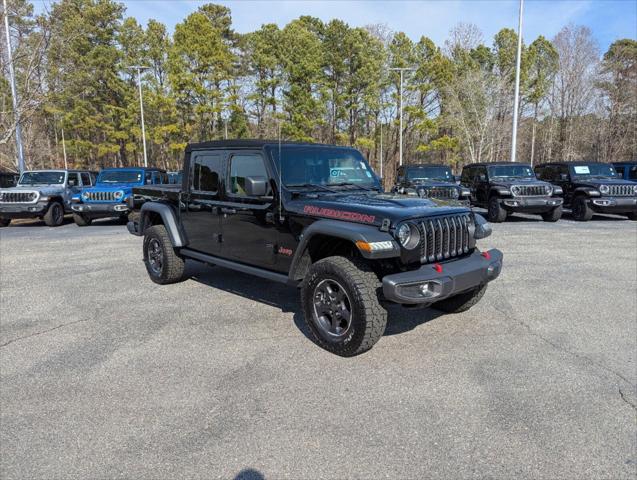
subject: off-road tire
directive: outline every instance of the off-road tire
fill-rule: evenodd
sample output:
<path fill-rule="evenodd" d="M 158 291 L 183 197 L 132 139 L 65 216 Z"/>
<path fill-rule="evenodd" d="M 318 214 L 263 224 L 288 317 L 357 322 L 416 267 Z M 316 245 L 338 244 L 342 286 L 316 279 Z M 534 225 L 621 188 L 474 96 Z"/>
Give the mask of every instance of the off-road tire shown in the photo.
<path fill-rule="evenodd" d="M 75 213 L 73 215 L 74 222 L 75 222 L 77 226 L 82 227 L 91 225 L 92 221 L 92 219 L 83 215 Z"/>
<path fill-rule="evenodd" d="M 629 220 L 636 221 L 637 221 L 637 212 L 629 212 L 631 213 L 627 213 L 626 216 Z"/>
<path fill-rule="evenodd" d="M 574 198 L 571 206 L 572 214 L 573 218 L 577 221 L 590 221 L 594 214 L 593 210 L 589 207 L 587 199 L 585 196 L 579 195 Z"/>
<path fill-rule="evenodd" d="M 10 225 L 11 221 L 11 219 L 9 218 L 0 218 L 0 227 L 6 227 Z"/>
<path fill-rule="evenodd" d="M 317 344 L 326 350 L 340 356 L 349 357 L 360 354 L 368 350 L 383 336 L 387 322 L 387 311 L 380 305 L 379 296 L 382 285 L 376 274 L 362 260 L 333 256 L 318 261 L 311 266 L 307 275 L 302 284 L 300 296 L 306 324 Z M 329 339 L 316 323 L 314 315 L 315 309 L 314 303 L 315 287 L 325 280 L 333 280 L 342 285 L 347 295 L 351 309 L 351 315 L 350 326 L 346 332 L 346 336 L 340 339 Z"/>
<path fill-rule="evenodd" d="M 143 248 L 144 263 L 148 273 L 152 281 L 159 284 L 169 284 L 181 281 L 184 277 L 185 261 L 176 253 L 166 229 L 163 225 L 155 225 L 146 229 L 144 233 Z M 161 253 L 161 261 L 159 266 L 150 259 L 149 250 L 154 250 L 157 247 Z"/>
<path fill-rule="evenodd" d="M 558 206 L 547 212 L 541 214 L 543 221 L 548 222 L 556 222 L 561 218 L 562 214 L 562 206 Z"/>
<path fill-rule="evenodd" d="M 460 313 L 468 310 L 480 301 L 487 289 L 487 283 L 474 289 L 451 297 L 440 301 L 433 304 L 433 308 L 434 308 L 447 313 Z"/>
<path fill-rule="evenodd" d="M 64 221 L 64 207 L 59 201 L 54 201 L 50 203 L 50 204 L 43 218 L 46 225 L 50 227 L 56 227 L 61 225 Z"/>
<path fill-rule="evenodd" d="M 493 196 L 489 199 L 488 208 L 488 220 L 493 223 L 500 223 L 505 221 L 507 217 L 507 212 L 501 205 L 499 200 L 497 196 Z"/>

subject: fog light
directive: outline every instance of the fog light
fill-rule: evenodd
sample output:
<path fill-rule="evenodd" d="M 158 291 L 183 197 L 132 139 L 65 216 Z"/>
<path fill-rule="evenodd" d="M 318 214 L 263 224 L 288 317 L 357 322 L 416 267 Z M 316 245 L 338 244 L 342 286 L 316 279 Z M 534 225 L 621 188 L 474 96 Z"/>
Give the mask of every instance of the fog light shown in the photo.
<path fill-rule="evenodd" d="M 491 264 L 490 264 L 487 269 L 487 275 L 489 279 L 493 279 L 498 276 L 501 270 L 501 262 L 495 262 Z"/>
<path fill-rule="evenodd" d="M 407 285 L 399 285 L 397 289 L 398 293 L 401 297 L 418 301 L 419 300 L 434 298 L 438 296 L 442 293 L 442 284 L 436 281 L 430 281 L 426 282 Z"/>
<path fill-rule="evenodd" d="M 32 212 L 33 212 L 37 211 L 37 207 L 29 207 L 28 210 Z"/>

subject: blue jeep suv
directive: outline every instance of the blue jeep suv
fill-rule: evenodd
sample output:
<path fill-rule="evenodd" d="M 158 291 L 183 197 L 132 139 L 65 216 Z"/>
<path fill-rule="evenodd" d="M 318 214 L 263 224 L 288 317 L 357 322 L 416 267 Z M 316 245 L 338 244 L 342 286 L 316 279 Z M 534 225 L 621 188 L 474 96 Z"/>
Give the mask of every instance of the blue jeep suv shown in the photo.
<path fill-rule="evenodd" d="M 101 170 L 94 187 L 84 189 L 73 197 L 71 207 L 75 223 L 79 226 L 89 226 L 93 220 L 99 218 L 120 218 L 125 224 L 128 220 L 128 216 L 133 202 L 129 202 L 133 188 L 146 185 L 168 184 L 168 174 L 163 170 L 152 168 L 110 168 Z"/>

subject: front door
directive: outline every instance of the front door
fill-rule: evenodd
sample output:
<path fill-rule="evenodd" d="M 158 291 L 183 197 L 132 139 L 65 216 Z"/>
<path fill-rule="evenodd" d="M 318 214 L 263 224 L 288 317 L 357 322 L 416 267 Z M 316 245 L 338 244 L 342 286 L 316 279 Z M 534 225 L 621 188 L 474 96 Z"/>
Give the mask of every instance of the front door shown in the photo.
<path fill-rule="evenodd" d="M 221 209 L 223 241 L 222 246 L 222 256 L 231 259 L 257 266 L 268 267 L 273 265 L 276 259 L 275 250 L 277 239 L 277 231 L 272 220 L 273 210 L 273 192 L 268 191 L 264 197 L 250 197 L 245 190 L 245 177 L 257 177 L 268 180 L 272 177 L 268 172 L 262 153 L 258 151 L 251 152 L 241 151 L 229 153 L 228 164 L 228 171 L 226 178 L 224 204 Z"/>
<path fill-rule="evenodd" d="M 196 151 L 191 153 L 190 170 L 190 197 L 182 202 L 181 209 L 182 222 L 188 238 L 188 248 L 201 252 L 216 255 L 220 254 L 221 246 L 221 220 L 219 214 L 219 195 L 221 187 L 220 179 L 223 178 L 223 152 L 200 152 Z"/>

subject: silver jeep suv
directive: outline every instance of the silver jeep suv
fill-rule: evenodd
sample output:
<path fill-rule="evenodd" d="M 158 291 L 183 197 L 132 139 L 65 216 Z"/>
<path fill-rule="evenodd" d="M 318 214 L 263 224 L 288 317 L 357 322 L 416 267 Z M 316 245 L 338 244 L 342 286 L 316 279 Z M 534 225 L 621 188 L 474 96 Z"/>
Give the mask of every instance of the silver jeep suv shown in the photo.
<path fill-rule="evenodd" d="M 66 213 L 71 213 L 71 199 L 73 195 L 81 191 L 82 187 L 92 186 L 94 182 L 94 173 L 83 170 L 35 170 L 23 172 L 16 186 L 12 188 L 0 189 L 0 226 L 4 227 L 9 225 L 12 219 L 21 218 L 40 218 L 49 226 L 58 226 L 62 224 Z"/>

